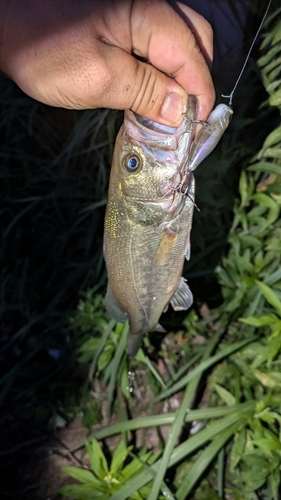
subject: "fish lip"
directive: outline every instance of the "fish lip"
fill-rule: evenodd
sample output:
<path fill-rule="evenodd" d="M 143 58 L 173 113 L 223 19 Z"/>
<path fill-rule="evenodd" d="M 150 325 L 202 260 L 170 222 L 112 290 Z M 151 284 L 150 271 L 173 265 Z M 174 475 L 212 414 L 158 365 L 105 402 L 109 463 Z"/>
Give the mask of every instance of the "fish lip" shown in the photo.
<path fill-rule="evenodd" d="M 178 147 L 178 143 L 184 132 L 187 132 L 187 127 L 184 118 L 178 128 L 169 127 L 147 119 L 127 109 L 124 116 L 124 130 L 125 132 L 131 140 L 139 142 L 144 142 L 151 147 L 157 147 L 169 151 L 175 151 Z"/>

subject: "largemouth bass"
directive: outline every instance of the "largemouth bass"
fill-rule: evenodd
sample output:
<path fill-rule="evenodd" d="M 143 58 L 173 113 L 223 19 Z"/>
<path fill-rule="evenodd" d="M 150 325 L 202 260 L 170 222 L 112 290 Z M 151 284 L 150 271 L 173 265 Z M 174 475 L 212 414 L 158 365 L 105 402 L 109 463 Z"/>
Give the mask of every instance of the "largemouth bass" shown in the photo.
<path fill-rule="evenodd" d="M 128 352 L 131 359 L 135 356 L 146 333 L 161 328 L 158 322 L 161 315 L 170 303 L 175 310 L 187 310 L 193 302 L 192 294 L 185 279 L 181 277 L 185 258 L 190 259 L 190 239 L 195 193 L 195 184 L 193 172 L 198 165 L 213 149 L 229 124 L 232 111 L 227 105 L 219 105 L 211 114 L 206 124 L 198 121 L 195 96 L 189 96 L 187 112 L 180 126 L 176 130 L 148 120 L 129 111 L 125 112 L 124 121 L 116 140 L 111 173 L 105 221 L 104 242 L 104 253 L 108 275 L 108 288 L 106 296 L 106 308 L 109 316 L 122 323 L 129 319 Z M 195 133 L 198 123 L 203 126 L 195 138 Z"/>

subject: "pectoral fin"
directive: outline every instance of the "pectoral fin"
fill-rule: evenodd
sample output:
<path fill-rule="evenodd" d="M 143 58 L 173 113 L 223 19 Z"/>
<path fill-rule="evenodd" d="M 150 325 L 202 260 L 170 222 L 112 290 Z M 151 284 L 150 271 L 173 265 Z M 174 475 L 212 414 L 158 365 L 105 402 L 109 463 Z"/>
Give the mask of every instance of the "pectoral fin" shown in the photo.
<path fill-rule="evenodd" d="M 114 296 L 112 291 L 110 285 L 108 284 L 105 300 L 106 310 L 109 317 L 121 323 L 125 323 L 127 319 L 127 315 L 126 314 L 120 307 Z"/>
<path fill-rule="evenodd" d="M 193 301 L 193 296 L 187 284 L 185 278 L 181 277 L 179 285 L 171 300 L 171 304 L 173 308 L 175 311 L 186 310 L 192 305 Z"/>
<path fill-rule="evenodd" d="M 153 331 L 161 333 L 167 333 L 167 331 L 158 323 L 153 329 Z"/>
<path fill-rule="evenodd" d="M 189 262 L 191 250 L 190 249 L 190 233 L 188 236 L 188 240 L 186 246 L 185 252 L 185 256 L 186 260 L 188 260 Z"/>

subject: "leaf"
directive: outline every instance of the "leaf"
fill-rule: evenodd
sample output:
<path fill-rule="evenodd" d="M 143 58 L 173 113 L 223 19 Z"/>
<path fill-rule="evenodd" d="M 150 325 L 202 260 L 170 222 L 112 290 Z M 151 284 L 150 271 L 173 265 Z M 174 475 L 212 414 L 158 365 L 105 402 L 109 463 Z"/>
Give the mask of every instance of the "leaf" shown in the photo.
<path fill-rule="evenodd" d="M 90 351 L 91 355 L 93 355 L 93 354 L 97 348 L 100 340 L 99 338 L 90 338 L 81 345 L 78 351 L 82 353 Z"/>
<path fill-rule="evenodd" d="M 147 462 L 150 457 L 153 454 L 150 452 L 146 452 L 145 454 L 141 455 L 140 456 L 140 461 L 137 457 L 131 462 L 122 470 L 122 474 L 124 478 L 124 482 L 143 468 L 143 466 L 142 462 Z"/>
<path fill-rule="evenodd" d="M 280 321 L 276 315 L 272 314 L 268 314 L 263 316 L 255 317 L 239 318 L 239 321 L 243 322 L 243 323 L 258 327 L 272 325 Z"/>
<path fill-rule="evenodd" d="M 193 436 L 190 437 L 184 442 L 179 445 L 174 449 L 170 459 L 169 466 L 172 466 L 186 458 L 197 449 L 206 444 L 209 440 L 214 438 L 220 434 L 225 430 L 233 430 L 233 423 L 237 424 L 237 428 L 249 419 L 255 406 L 255 403 L 251 402 L 243 405 L 243 411 L 241 407 L 238 411 L 234 411 L 226 417 L 210 424 L 209 426 Z M 119 491 L 112 496 L 112 500 L 124 500 L 130 497 L 131 494 L 146 484 L 151 481 L 151 476 L 145 469 L 125 483 Z M 153 470 L 159 470 L 161 462 L 159 459 L 153 466 Z"/>
<path fill-rule="evenodd" d="M 83 483 L 93 483 L 94 485 L 98 485 L 102 483 L 94 476 L 93 472 L 92 472 L 88 470 L 76 467 L 70 466 L 67 467 L 63 467 L 62 470 L 67 474 L 73 478 Z"/>
<path fill-rule="evenodd" d="M 110 366 L 107 367 L 107 371 L 104 375 L 104 380 L 107 381 L 109 380 L 107 397 L 108 413 L 109 413 L 111 408 L 114 397 L 114 390 L 116 386 L 118 378 L 118 374 L 122 360 L 122 358 L 125 354 L 127 345 L 127 338 L 129 327 L 128 321 L 124 324 L 116 323 L 116 334 L 118 334 L 118 341 Z M 110 367 L 110 372 L 108 371 Z"/>
<path fill-rule="evenodd" d="M 234 442 L 231 450 L 230 459 L 230 471 L 232 472 L 238 464 L 243 456 L 246 442 L 246 434 L 245 429 L 243 429 L 235 435 Z"/>
<path fill-rule="evenodd" d="M 99 343 L 91 364 L 89 371 L 89 379 L 92 383 L 96 369 L 99 358 L 103 351 L 106 345 L 106 344 L 109 340 L 112 330 L 116 324 L 115 320 L 110 320 L 104 329 L 102 336 L 99 340 Z"/>
<path fill-rule="evenodd" d="M 127 359 L 124 356 L 124 358 L 120 365 L 119 380 L 118 379 L 119 386 L 125 398 L 128 400 L 130 399 L 132 387 L 133 382 L 130 379 L 131 375 L 129 375 L 130 371 L 128 365 Z"/>
<path fill-rule="evenodd" d="M 276 180 L 276 176 L 275 176 L 271 178 L 273 182 L 270 185 L 268 182 L 266 189 L 266 190 L 274 199 L 280 206 L 281 203 L 281 178 L 280 176 L 278 181 Z"/>
<path fill-rule="evenodd" d="M 279 387 L 280 385 L 281 387 L 281 372 L 277 371 L 270 370 L 272 371 L 269 372 L 269 376 L 274 380 L 275 380 Z"/>
<path fill-rule="evenodd" d="M 260 67 L 264 66 L 272 61 L 272 59 L 276 60 L 276 55 L 279 55 L 280 49 L 280 47 L 277 43 L 271 47 L 263 56 L 259 58 L 258 63 Z"/>
<path fill-rule="evenodd" d="M 277 158 L 277 159 L 281 158 L 281 149 L 277 147 L 272 147 L 270 148 L 266 148 L 262 153 L 262 154 L 264 157 L 273 158 Z"/>
<path fill-rule="evenodd" d="M 257 370 L 253 370 L 252 372 L 253 374 L 262 384 L 263 385 L 270 388 L 274 388 L 277 385 L 275 380 L 267 374 Z"/>
<path fill-rule="evenodd" d="M 281 449 L 281 444 L 279 440 L 279 439 L 272 437 L 273 438 L 255 439 L 254 438 L 253 443 L 257 446 L 265 450 L 266 451 L 280 451 Z"/>
<path fill-rule="evenodd" d="M 209 444 L 199 456 L 186 476 L 183 480 L 179 488 L 178 488 L 176 496 L 178 500 L 184 500 L 199 478 L 200 478 L 219 451 L 235 433 L 241 422 L 237 423 L 237 422 L 231 426 L 223 431 L 218 433 L 218 435 L 214 437 L 213 441 Z"/>
<path fill-rule="evenodd" d="M 281 126 L 279 126 L 268 135 L 264 142 L 263 148 L 269 147 L 278 143 L 281 141 Z"/>
<path fill-rule="evenodd" d="M 236 352 L 236 351 L 241 350 L 248 344 L 254 340 L 254 337 L 248 337 L 247 339 L 240 341 L 226 347 L 223 347 L 223 349 L 214 355 L 209 357 L 207 360 L 203 361 L 191 372 L 190 372 L 184 377 L 166 390 L 161 393 L 154 401 L 158 401 L 167 397 L 183 388 L 199 374 L 206 370 L 210 367 L 224 358 L 230 356 Z"/>
<path fill-rule="evenodd" d="M 241 204 L 244 208 L 249 202 L 250 197 L 251 193 L 249 191 L 249 186 L 248 186 L 246 173 L 243 171 L 242 171 L 240 176 L 239 187 L 239 191 L 241 199 Z"/>
<path fill-rule="evenodd" d="M 272 362 L 276 357 L 279 353 L 281 349 L 281 335 L 279 335 L 281 331 L 281 323 L 279 320 L 280 325 L 278 325 L 279 327 L 279 331 L 277 335 L 274 335 L 275 332 L 272 334 L 268 348 L 268 352 L 267 367 L 270 368 Z"/>
<path fill-rule="evenodd" d="M 97 364 L 97 365 L 99 372 L 102 372 L 109 363 L 110 362 L 115 351 L 115 348 L 113 344 L 109 344 L 109 342 L 104 348 L 101 353 L 98 359 Z"/>
<path fill-rule="evenodd" d="M 98 499 L 104 499 L 104 500 L 109 497 L 105 496 L 104 492 L 98 490 L 94 487 L 90 485 L 84 484 L 86 485 L 67 485 L 60 488 L 59 491 L 60 494 L 75 500 L 93 500 L 97 498 Z"/>
<path fill-rule="evenodd" d="M 274 174 L 281 175 L 281 166 L 276 164 L 272 162 L 262 161 L 259 162 L 249 166 L 247 169 L 247 170 L 252 171 L 262 172 L 266 172 Z"/>
<path fill-rule="evenodd" d="M 272 106 L 280 106 L 281 104 L 281 89 L 280 89 L 274 93 L 270 95 L 269 100 L 269 104 Z"/>
<path fill-rule="evenodd" d="M 136 360 L 137 360 L 143 363 L 147 366 L 151 373 L 156 379 L 160 385 L 161 385 L 162 389 L 166 389 L 166 385 L 160 375 L 154 367 L 149 358 L 144 353 L 142 349 L 139 349 L 139 350 L 136 356 Z"/>
<path fill-rule="evenodd" d="M 233 406 L 236 404 L 236 400 L 235 398 L 228 390 L 216 383 L 215 382 L 214 387 L 215 389 L 222 400 L 223 401 L 228 405 L 226 406 Z"/>
<path fill-rule="evenodd" d="M 264 478 L 270 473 L 271 469 L 271 464 L 268 460 L 267 458 L 260 456 L 256 453 L 248 453 L 244 454 L 242 460 L 246 463 L 250 470 L 249 472 L 252 474 L 252 477 Z"/>
<path fill-rule="evenodd" d="M 273 424 L 275 420 L 280 424 L 281 422 L 281 417 L 278 413 L 270 411 L 267 407 L 266 409 L 257 415 L 258 418 L 263 421 L 269 424 Z"/>
<path fill-rule="evenodd" d="M 99 479 L 103 480 L 106 475 L 108 475 L 108 465 L 106 459 L 100 446 L 98 442 L 95 438 L 92 438 L 92 441 L 90 442 L 86 440 L 85 443 L 88 452 L 91 465 L 92 468 L 94 472 Z"/>
<path fill-rule="evenodd" d="M 178 436 L 180 435 L 181 429 L 185 418 L 186 410 L 189 408 L 195 392 L 203 373 L 198 373 L 186 387 L 180 406 L 176 413 L 174 421 L 170 429 L 163 454 L 158 471 L 153 483 L 152 491 L 149 497 L 149 500 L 157 500 L 170 458 Z M 203 362 L 207 360 L 219 342 L 220 336 L 220 331 L 218 330 L 212 338 L 206 347 L 203 354 L 202 359 Z"/>
<path fill-rule="evenodd" d="M 266 300 L 271 304 L 281 317 L 281 302 L 278 297 L 268 285 L 257 280 L 256 279 L 256 283 Z"/>
<path fill-rule="evenodd" d="M 280 478 L 280 474 L 279 467 L 276 467 L 272 473 L 270 475 L 268 479 L 268 483 L 270 487 L 273 500 L 280 500 L 279 492 Z"/>
<path fill-rule="evenodd" d="M 245 489 L 247 493 L 249 493 L 261 487 L 265 483 L 267 478 L 271 472 L 273 468 L 271 462 L 268 457 L 258 456 L 259 449 L 255 449 L 250 453 L 245 453 L 242 458 L 243 461 L 247 467 L 245 471 L 243 471 L 242 477 L 245 484 Z"/>
<path fill-rule="evenodd" d="M 259 490 L 265 483 L 268 476 L 268 474 L 265 475 L 265 477 L 261 477 L 258 473 L 257 471 L 250 471 L 248 472 L 243 474 L 243 481 L 245 484 L 244 492 L 243 492 L 245 496 L 243 496 L 241 500 L 244 500 L 245 497 L 251 498 L 249 499 L 259 500 L 256 494 L 253 498 L 254 491 Z"/>
<path fill-rule="evenodd" d="M 268 212 L 266 216 L 265 220 L 263 220 L 263 226 L 271 224 L 278 218 L 280 210 L 280 208 L 278 204 L 275 200 L 271 199 L 273 198 L 267 194 L 263 193 L 257 193 L 253 195 L 253 199 L 258 203 L 263 206 L 268 208 Z"/>
<path fill-rule="evenodd" d="M 115 450 L 113 454 L 110 469 L 110 473 L 113 474 L 119 470 L 124 462 L 124 461 L 127 456 L 129 451 L 132 447 L 131 446 L 128 450 L 124 439 L 122 439 Z"/>

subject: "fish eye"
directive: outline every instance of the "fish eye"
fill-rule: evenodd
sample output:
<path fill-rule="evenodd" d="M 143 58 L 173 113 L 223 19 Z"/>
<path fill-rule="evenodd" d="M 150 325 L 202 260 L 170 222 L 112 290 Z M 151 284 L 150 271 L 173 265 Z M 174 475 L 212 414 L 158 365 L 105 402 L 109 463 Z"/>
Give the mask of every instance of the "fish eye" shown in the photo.
<path fill-rule="evenodd" d="M 127 155 L 123 160 L 123 165 L 127 172 L 131 172 L 129 173 L 136 172 L 141 166 L 141 159 L 136 155 Z"/>

